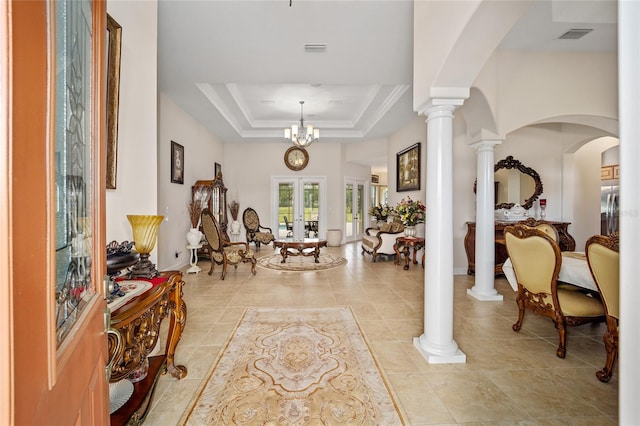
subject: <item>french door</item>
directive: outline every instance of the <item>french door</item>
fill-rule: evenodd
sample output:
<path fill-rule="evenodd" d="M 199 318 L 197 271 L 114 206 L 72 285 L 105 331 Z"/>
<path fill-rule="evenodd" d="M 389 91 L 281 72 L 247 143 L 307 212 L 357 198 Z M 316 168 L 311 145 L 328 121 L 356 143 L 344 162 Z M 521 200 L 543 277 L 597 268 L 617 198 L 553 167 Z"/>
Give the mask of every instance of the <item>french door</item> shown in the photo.
<path fill-rule="evenodd" d="M 326 177 L 277 177 L 272 180 L 272 217 L 274 221 L 272 228 L 279 239 L 286 238 L 300 239 L 305 238 L 316 238 L 326 234 Z"/>
<path fill-rule="evenodd" d="M 360 240 L 364 231 L 364 221 L 365 217 L 364 210 L 366 180 L 347 178 L 345 180 L 345 239 L 347 242 Z"/>

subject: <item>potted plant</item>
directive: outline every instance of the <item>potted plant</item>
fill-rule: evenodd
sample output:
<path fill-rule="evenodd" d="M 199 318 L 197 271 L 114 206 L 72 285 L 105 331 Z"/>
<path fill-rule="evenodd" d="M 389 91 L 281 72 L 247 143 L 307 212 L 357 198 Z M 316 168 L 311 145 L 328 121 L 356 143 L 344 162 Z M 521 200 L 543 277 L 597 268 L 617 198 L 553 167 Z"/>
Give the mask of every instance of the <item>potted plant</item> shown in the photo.
<path fill-rule="evenodd" d="M 418 223 L 422 223 L 425 221 L 426 207 L 421 201 L 415 201 L 408 197 L 405 200 L 404 197 L 395 209 L 399 219 L 405 227 L 405 236 L 412 237 L 416 235 L 415 227 Z"/>
<path fill-rule="evenodd" d="M 239 204 L 240 203 L 235 200 L 233 200 L 228 206 L 231 214 L 232 220 L 233 218 L 231 225 L 231 234 L 234 235 L 238 235 L 240 232 L 240 224 L 238 220 L 239 208 Z"/>
<path fill-rule="evenodd" d="M 375 217 L 378 222 L 378 226 L 387 221 L 388 217 L 394 213 L 394 209 L 385 203 L 384 205 L 380 204 L 376 206 L 371 206 L 368 211 L 369 215 Z"/>
<path fill-rule="evenodd" d="M 187 239 L 190 246 L 198 246 L 202 238 L 202 233 L 198 230 L 198 226 L 203 208 L 201 203 L 198 201 L 192 201 L 187 204 L 191 225 L 191 228 L 187 234 Z"/>

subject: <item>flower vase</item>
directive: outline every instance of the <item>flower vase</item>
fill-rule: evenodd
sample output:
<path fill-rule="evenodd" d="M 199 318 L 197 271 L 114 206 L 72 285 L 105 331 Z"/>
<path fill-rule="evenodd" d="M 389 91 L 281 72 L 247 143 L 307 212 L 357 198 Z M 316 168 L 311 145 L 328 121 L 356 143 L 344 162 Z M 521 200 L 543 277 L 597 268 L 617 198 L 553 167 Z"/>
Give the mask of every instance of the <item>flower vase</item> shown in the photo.
<path fill-rule="evenodd" d="M 189 232 L 186 235 L 187 240 L 189 245 L 192 246 L 197 246 L 199 245 L 202 238 L 202 233 L 196 228 L 190 228 Z"/>
<path fill-rule="evenodd" d="M 377 228 L 379 229 L 387 222 L 383 220 L 382 220 L 378 220 L 377 223 Z"/>
<path fill-rule="evenodd" d="M 233 220 L 230 225 L 231 229 L 231 234 L 238 235 L 240 232 L 241 225 L 239 221 L 235 220 Z"/>
<path fill-rule="evenodd" d="M 415 226 L 405 226 L 404 231 L 405 236 L 408 237 L 415 237 L 416 235 L 416 230 Z"/>

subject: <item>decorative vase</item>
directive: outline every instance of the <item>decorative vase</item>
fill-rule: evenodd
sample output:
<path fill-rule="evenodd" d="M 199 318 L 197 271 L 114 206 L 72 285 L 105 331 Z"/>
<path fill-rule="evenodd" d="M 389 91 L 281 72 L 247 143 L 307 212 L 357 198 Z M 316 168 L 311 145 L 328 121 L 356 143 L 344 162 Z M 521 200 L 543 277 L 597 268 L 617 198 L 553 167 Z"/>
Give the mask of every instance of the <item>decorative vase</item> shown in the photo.
<path fill-rule="evenodd" d="M 233 220 L 230 225 L 232 234 L 236 235 L 240 233 L 240 228 L 241 226 L 239 221 L 235 220 Z"/>
<path fill-rule="evenodd" d="M 404 231 L 405 236 L 408 237 L 415 237 L 416 235 L 416 230 L 415 226 L 405 226 Z"/>
<path fill-rule="evenodd" d="M 377 228 L 380 229 L 386 222 L 385 220 L 381 220 L 381 219 L 377 221 Z"/>
<path fill-rule="evenodd" d="M 132 268 L 128 278 L 153 278 L 159 274 L 153 263 L 149 260 L 149 256 L 156 243 L 158 229 L 164 218 L 162 215 L 126 215 L 132 227 L 133 233 L 133 238 L 136 250 L 140 256 L 138 261 Z"/>
<path fill-rule="evenodd" d="M 195 246 L 199 245 L 203 235 L 201 231 L 200 231 L 196 228 L 190 228 L 190 229 L 186 235 L 187 240 L 190 246 Z"/>

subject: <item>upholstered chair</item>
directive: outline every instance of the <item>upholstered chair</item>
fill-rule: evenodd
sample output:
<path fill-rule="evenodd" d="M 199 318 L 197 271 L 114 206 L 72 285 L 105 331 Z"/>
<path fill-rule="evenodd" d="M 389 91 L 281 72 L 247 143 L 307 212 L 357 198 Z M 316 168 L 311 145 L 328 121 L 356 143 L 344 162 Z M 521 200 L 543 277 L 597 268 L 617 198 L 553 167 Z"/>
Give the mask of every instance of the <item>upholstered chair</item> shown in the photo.
<path fill-rule="evenodd" d="M 362 254 L 363 256 L 366 252 L 372 256 L 372 262 L 376 262 L 378 254 L 391 255 L 395 255 L 394 245 L 397 237 L 404 231 L 404 226 L 398 222 L 393 222 L 391 223 L 385 223 L 379 228 L 368 228 L 366 229 L 361 241 Z"/>
<path fill-rule="evenodd" d="M 247 243 L 253 242 L 259 250 L 261 244 L 267 245 L 276 239 L 271 228 L 267 227 L 261 226 L 259 217 L 256 211 L 251 208 L 246 208 L 243 213 L 243 222 L 246 232 Z"/>
<path fill-rule="evenodd" d="M 607 329 L 603 337 L 607 354 L 605 364 L 602 370 L 596 372 L 597 378 L 603 382 L 608 382 L 612 375 L 618 351 L 618 324 L 620 316 L 619 289 L 619 235 L 615 233 L 608 237 L 598 235 L 590 237 L 586 243 L 585 250 L 590 270 L 598 289 L 605 308 Z"/>
<path fill-rule="evenodd" d="M 239 263 L 251 263 L 251 274 L 256 275 L 256 259 L 254 254 L 247 243 L 243 242 L 230 242 L 224 238 L 220 227 L 217 221 L 208 208 L 201 213 L 201 221 L 203 232 L 210 247 L 209 252 L 211 263 L 211 267 L 208 274 L 212 275 L 216 263 L 222 266 L 221 280 L 224 280 L 227 270 L 227 265 L 231 264 L 237 269 Z"/>
<path fill-rule="evenodd" d="M 598 298 L 580 292 L 559 288 L 557 281 L 562 261 L 560 249 L 557 242 L 544 232 L 538 229 L 516 224 L 505 228 L 505 235 L 506 247 L 513 266 L 518 288 L 518 293 L 516 300 L 519 312 L 517 321 L 512 327 L 517 333 L 522 327 L 526 309 L 549 318 L 554 322 L 559 335 L 559 345 L 556 351 L 557 357 L 564 358 L 566 354 L 566 326 L 573 326 L 591 322 L 602 322 L 605 318 L 604 306 Z"/>

